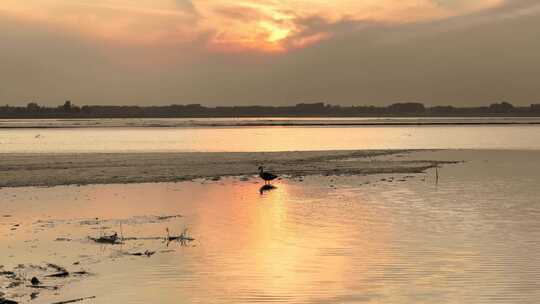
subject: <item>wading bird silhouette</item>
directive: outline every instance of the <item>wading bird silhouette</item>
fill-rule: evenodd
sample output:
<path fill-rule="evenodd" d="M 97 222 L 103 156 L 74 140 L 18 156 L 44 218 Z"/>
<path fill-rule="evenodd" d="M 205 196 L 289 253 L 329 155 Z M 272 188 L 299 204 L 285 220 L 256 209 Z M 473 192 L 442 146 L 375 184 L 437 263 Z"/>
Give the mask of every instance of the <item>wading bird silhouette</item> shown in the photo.
<path fill-rule="evenodd" d="M 278 176 L 274 174 L 267 172 L 265 172 L 263 167 L 261 165 L 259 168 L 259 175 L 265 182 L 265 184 L 267 184 L 271 181 L 277 178 Z"/>

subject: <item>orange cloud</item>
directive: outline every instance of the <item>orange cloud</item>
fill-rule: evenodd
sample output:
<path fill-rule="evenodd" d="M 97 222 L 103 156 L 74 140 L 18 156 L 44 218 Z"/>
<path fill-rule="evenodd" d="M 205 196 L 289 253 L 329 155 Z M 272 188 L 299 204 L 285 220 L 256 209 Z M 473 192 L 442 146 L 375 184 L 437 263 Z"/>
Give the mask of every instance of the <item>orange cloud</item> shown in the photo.
<path fill-rule="evenodd" d="M 503 0 L 352 0 L 338 0 L 334 1 L 320 0 L 240 0 L 236 1 L 214 0 L 98 0 L 4 0 L 0 13 L 38 24 L 44 24 L 79 33 L 95 39 L 103 39 L 111 42 L 150 45 L 161 45 L 198 42 L 204 35 L 208 49 L 220 51 L 242 51 L 249 50 L 271 52 L 281 52 L 290 49 L 305 47 L 332 36 L 332 25 L 344 22 L 351 24 L 355 22 L 380 22 L 388 24 L 400 24 L 433 20 L 452 17 L 494 7 L 501 4 Z M 307 20 L 318 20 L 326 26 L 313 27 Z"/>

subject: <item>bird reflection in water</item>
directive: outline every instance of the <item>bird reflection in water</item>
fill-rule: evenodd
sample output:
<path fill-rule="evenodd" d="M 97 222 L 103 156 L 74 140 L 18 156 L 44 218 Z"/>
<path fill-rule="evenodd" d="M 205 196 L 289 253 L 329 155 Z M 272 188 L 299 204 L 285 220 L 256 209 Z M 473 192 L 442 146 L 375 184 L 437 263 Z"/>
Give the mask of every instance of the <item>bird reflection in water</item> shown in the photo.
<path fill-rule="evenodd" d="M 276 189 L 278 188 L 270 184 L 266 184 L 259 188 L 259 191 L 262 196 L 265 192 L 268 192 Z"/>

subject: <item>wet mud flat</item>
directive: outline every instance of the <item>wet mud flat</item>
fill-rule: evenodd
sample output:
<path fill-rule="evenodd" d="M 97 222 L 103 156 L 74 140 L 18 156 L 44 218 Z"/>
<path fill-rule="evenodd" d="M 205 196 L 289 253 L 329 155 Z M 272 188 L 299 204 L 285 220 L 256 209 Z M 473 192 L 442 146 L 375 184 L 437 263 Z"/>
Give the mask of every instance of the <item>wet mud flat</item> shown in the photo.
<path fill-rule="evenodd" d="M 15 217 L 4 215 L 0 228 L 4 238 L 16 238 L 6 246 L 7 254 L 0 265 L 0 303 L 45 303 L 62 304 L 89 301 L 99 296 L 87 294 L 82 290 L 78 292 L 79 296 L 72 298 L 64 295 L 64 290 L 70 290 L 73 284 L 100 275 L 92 271 L 93 266 L 104 261 L 112 262 L 126 258 L 141 259 L 140 263 L 145 263 L 144 259 L 154 258 L 160 255 L 173 253 L 180 248 L 196 247 L 195 238 L 190 235 L 188 228 L 182 228 L 182 216 L 178 214 L 171 215 L 147 216 L 138 216 L 122 219 L 105 219 L 95 218 L 73 219 L 39 219 L 33 222 L 20 221 Z M 142 227 L 146 230 L 155 231 L 155 236 L 150 231 L 140 236 L 132 235 L 133 227 Z M 22 263 L 29 260 L 25 252 L 21 252 L 18 246 L 25 247 L 32 252 L 34 262 Z M 98 254 L 88 254 L 97 250 Z M 49 259 L 56 262 L 48 262 Z"/>
<path fill-rule="evenodd" d="M 310 175 L 340 175 L 344 174 L 355 175 L 389 173 L 418 173 L 445 163 L 450 163 L 455 160 L 429 160 L 431 159 L 409 160 L 405 156 L 425 151 L 415 150 L 367 150 L 363 151 L 278 152 L 228 153 L 119 153 L 107 154 L 101 153 L 63 154 L 0 154 L 0 187 L 53 186 L 68 185 L 169 182 L 187 181 L 202 178 L 218 179 L 229 176 L 251 176 L 257 173 L 257 167 L 263 165 L 281 175 L 303 176 Z M 379 158 L 387 155 L 404 156 L 399 158 Z"/>

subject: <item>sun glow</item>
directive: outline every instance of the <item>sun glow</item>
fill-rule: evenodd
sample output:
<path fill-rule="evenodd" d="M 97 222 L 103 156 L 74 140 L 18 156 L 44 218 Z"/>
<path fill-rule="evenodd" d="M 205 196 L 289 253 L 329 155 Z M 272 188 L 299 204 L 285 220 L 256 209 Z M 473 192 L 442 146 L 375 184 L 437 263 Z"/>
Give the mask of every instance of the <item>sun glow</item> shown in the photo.
<path fill-rule="evenodd" d="M 318 0 L 266 1 L 241 0 L 235 1 L 213 0 L 164 0 L 146 1 L 104 0 L 99 2 L 80 0 L 4 0 L 0 12 L 0 18 L 6 16 L 18 19 L 25 22 L 42 24 L 66 31 L 72 31 L 94 39 L 106 40 L 110 42 L 155 45 L 197 44 L 206 45 L 210 49 L 222 51 L 261 51 L 273 52 L 305 47 L 330 37 L 338 31 L 342 23 L 353 24 L 363 22 L 393 24 L 411 23 L 452 17 L 494 7 L 501 4 L 504 0 L 451 0 L 445 1 L 423 0 L 368 0 L 364 1 L 342 0 L 330 2 Z"/>

